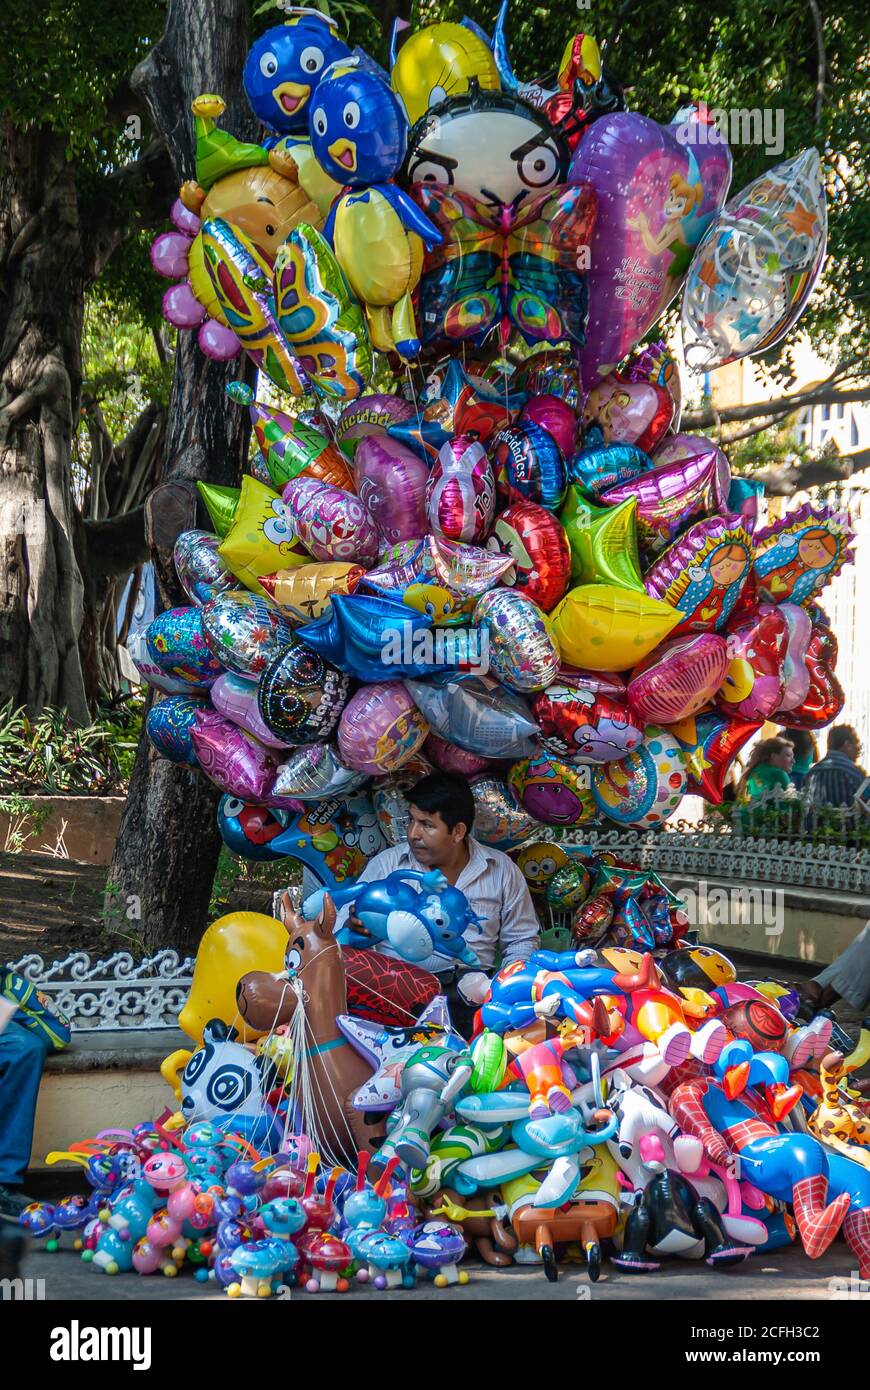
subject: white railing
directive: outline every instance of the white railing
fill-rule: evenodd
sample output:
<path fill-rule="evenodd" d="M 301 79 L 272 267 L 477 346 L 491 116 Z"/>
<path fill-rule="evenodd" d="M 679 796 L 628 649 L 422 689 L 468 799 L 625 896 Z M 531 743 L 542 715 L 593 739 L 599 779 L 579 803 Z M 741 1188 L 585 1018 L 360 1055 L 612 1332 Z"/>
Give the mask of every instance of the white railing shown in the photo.
<path fill-rule="evenodd" d="M 119 952 L 95 962 L 85 952 L 75 952 L 60 960 L 47 963 L 38 954 L 28 954 L 11 963 L 9 967 L 37 986 L 69 1017 L 74 1033 L 125 1029 L 156 1030 L 176 1027 L 178 1015 L 190 991 L 194 962 L 192 957 L 180 959 L 175 950 L 164 950 L 137 962 L 129 953 Z"/>

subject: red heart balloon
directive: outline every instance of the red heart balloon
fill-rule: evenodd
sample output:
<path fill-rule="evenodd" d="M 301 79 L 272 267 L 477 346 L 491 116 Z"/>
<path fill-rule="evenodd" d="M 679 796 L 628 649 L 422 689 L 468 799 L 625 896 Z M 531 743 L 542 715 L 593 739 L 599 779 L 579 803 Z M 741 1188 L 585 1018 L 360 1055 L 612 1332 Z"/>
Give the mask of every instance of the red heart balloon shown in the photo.
<path fill-rule="evenodd" d="M 816 623 L 813 627 L 805 658 L 810 677 L 809 690 L 803 704 L 788 712 L 788 727 L 816 730 L 826 726 L 838 717 L 845 704 L 845 695 L 834 673 L 838 651 L 837 639 L 829 627 Z"/>

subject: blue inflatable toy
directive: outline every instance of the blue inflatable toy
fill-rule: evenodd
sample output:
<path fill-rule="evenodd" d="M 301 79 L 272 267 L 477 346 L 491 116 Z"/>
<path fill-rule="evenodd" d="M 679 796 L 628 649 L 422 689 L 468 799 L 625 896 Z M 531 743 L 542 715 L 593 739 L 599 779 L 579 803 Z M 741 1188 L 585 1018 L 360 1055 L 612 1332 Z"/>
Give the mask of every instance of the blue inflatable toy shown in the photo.
<path fill-rule="evenodd" d="M 402 870 L 390 874 L 383 880 L 353 884 L 330 892 L 337 908 L 347 905 L 369 933 L 364 936 L 344 926 L 335 934 L 341 945 L 364 948 L 384 942 L 403 959 L 416 964 L 435 953 L 455 958 L 470 968 L 479 967 L 478 957 L 464 939 L 464 931 L 482 921 L 471 909 L 464 894 L 450 885 L 440 870 L 424 872 Z M 309 920 L 321 910 L 323 891 L 308 896 L 303 905 L 303 913 Z M 420 891 L 413 887 L 412 883 L 420 883 Z"/>

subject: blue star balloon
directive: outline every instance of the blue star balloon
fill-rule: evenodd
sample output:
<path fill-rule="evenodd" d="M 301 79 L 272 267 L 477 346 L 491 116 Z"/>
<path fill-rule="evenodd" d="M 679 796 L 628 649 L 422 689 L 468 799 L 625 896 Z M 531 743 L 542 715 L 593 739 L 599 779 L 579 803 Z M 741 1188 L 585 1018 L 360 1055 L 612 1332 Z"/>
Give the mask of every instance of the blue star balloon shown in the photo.
<path fill-rule="evenodd" d="M 307 132 L 312 99 L 324 72 L 333 62 L 349 56 L 351 50 L 337 35 L 326 17 L 308 12 L 270 29 L 253 44 L 247 56 L 243 76 L 244 88 L 253 111 L 265 124 L 277 133 Z"/>
<path fill-rule="evenodd" d="M 448 641 L 443 631 L 437 639 L 430 616 L 412 610 L 404 603 L 374 596 L 333 594 L 329 612 L 315 622 L 298 629 L 296 635 L 306 644 L 347 674 L 367 683 L 404 679 L 409 676 L 421 676 L 456 666 L 460 644 Z M 435 641 L 440 641 L 444 650 L 438 651 Z"/>

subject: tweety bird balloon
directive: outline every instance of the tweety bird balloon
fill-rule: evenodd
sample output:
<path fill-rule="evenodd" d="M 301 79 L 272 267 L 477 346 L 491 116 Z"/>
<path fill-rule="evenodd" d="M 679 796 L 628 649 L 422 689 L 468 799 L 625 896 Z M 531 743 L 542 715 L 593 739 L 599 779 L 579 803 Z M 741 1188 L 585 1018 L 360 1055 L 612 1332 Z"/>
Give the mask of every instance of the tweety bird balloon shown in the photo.
<path fill-rule="evenodd" d="M 501 85 L 493 52 L 481 36 L 465 23 L 442 22 L 425 27 L 407 39 L 394 59 L 391 74 L 391 82 L 411 125 L 421 118 L 431 106 L 468 91 L 471 79 L 475 80 L 480 89 L 498 91 Z"/>
<path fill-rule="evenodd" d="M 436 227 L 392 180 L 403 160 L 407 146 L 408 122 L 387 82 L 352 57 L 332 64 L 321 79 L 310 121 L 311 146 L 324 172 L 350 188 L 332 207 L 325 230 L 350 286 L 364 305 L 374 346 L 383 351 L 397 350 L 405 358 L 415 357 L 420 347 L 410 295 L 421 275 L 424 243 L 429 250 L 442 239 Z"/>

